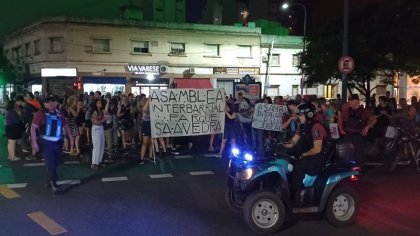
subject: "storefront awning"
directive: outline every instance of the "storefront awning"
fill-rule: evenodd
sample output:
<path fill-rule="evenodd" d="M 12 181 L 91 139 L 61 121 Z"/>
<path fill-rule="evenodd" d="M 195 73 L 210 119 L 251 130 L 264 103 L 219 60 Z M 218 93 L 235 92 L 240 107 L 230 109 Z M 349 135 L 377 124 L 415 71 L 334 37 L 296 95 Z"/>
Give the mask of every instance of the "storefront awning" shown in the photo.
<path fill-rule="evenodd" d="M 83 77 L 82 79 L 83 83 L 88 84 L 126 84 L 126 78 L 124 77 Z"/>
<path fill-rule="evenodd" d="M 213 88 L 212 83 L 211 85 L 210 79 L 185 79 L 181 78 L 179 79 L 175 79 L 176 88 L 180 88 L 185 89 L 185 88 L 204 89 L 209 89 Z"/>

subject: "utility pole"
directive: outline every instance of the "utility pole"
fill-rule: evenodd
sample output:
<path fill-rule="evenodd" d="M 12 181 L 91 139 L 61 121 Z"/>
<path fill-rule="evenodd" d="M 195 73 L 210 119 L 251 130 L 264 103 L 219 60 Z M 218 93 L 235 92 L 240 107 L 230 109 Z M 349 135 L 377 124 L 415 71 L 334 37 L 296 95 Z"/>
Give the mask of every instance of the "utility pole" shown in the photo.
<path fill-rule="evenodd" d="M 272 55 L 273 45 L 274 47 L 274 42 L 275 38 L 274 37 L 272 38 L 271 47 L 269 49 L 267 63 L 266 73 L 266 77 L 264 87 L 264 93 L 266 96 L 266 93 L 269 87 L 270 86 L 269 81 L 271 70 L 271 63 L 270 63 Z"/>
<path fill-rule="evenodd" d="M 344 1 L 343 18 L 343 39 L 342 52 L 342 56 L 348 56 L 348 39 L 349 11 L 349 0 L 342 0 Z M 347 90 L 348 74 L 344 73 L 342 73 L 342 97 L 343 103 L 347 102 Z"/>

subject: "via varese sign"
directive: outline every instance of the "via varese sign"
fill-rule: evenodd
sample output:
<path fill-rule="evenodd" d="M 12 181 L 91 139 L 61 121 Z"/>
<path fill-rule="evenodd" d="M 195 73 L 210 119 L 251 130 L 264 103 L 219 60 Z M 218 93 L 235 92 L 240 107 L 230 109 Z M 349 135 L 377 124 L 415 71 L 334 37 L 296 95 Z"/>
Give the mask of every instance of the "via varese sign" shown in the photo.
<path fill-rule="evenodd" d="M 150 96 L 150 103 L 151 125 L 152 137 L 165 137 L 192 136 L 213 134 L 222 133 L 224 129 L 225 113 L 225 98 L 223 89 L 174 89 L 160 90 L 152 89 Z"/>
<path fill-rule="evenodd" d="M 253 116 L 252 128 L 274 131 L 282 131 L 282 127 L 281 126 L 283 113 L 287 111 L 287 107 L 286 106 L 271 104 L 261 103 L 259 103 L 255 105 Z"/>

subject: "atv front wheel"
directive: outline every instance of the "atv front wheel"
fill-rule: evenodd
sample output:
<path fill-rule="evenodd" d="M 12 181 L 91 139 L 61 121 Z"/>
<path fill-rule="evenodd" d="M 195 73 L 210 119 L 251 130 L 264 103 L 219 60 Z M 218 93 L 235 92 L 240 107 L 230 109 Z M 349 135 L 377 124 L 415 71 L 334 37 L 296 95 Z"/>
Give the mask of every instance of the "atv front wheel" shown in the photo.
<path fill-rule="evenodd" d="M 233 212 L 238 213 L 242 213 L 244 203 L 239 194 L 232 191 L 231 189 L 227 188 L 225 191 L 225 200 L 228 206 Z"/>
<path fill-rule="evenodd" d="M 243 211 L 244 218 L 247 224 L 254 232 L 264 234 L 271 234 L 279 230 L 283 224 L 285 220 L 286 212 L 283 201 L 279 197 L 273 193 L 265 190 L 261 190 L 251 195 L 246 199 Z"/>
<path fill-rule="evenodd" d="M 351 224 L 355 221 L 359 207 L 359 196 L 357 192 L 352 188 L 348 186 L 339 187 L 332 192 L 327 202 L 325 213 L 328 220 L 332 225 L 339 226 L 343 226 Z"/>

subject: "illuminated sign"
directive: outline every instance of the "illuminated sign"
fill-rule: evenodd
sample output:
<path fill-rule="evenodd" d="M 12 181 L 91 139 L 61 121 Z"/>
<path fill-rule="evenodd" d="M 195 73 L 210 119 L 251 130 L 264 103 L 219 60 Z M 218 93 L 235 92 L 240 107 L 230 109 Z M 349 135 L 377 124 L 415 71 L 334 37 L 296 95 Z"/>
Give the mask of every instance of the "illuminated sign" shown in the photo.
<path fill-rule="evenodd" d="M 60 76 L 69 77 L 76 77 L 77 75 L 77 69 L 75 68 L 42 68 L 41 71 L 41 76 L 44 77 L 56 77 Z"/>
<path fill-rule="evenodd" d="M 144 74 L 159 74 L 160 72 L 160 66 L 158 65 L 128 65 L 127 68 L 128 71 L 132 73 L 137 75 Z"/>

